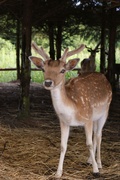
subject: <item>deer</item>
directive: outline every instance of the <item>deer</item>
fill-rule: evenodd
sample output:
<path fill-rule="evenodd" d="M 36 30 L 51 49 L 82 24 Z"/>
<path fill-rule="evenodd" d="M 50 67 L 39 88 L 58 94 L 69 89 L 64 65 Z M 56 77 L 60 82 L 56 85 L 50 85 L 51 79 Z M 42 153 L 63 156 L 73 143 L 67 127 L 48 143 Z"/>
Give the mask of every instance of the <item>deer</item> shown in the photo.
<path fill-rule="evenodd" d="M 96 54 L 98 51 L 99 53 L 99 49 L 98 48 L 100 44 L 100 41 L 93 50 L 92 48 L 91 48 L 87 46 L 84 46 L 87 48 L 88 52 L 90 52 L 91 53 L 89 57 L 90 58 L 86 58 L 81 61 L 81 69 L 78 73 L 78 74 L 82 74 L 88 72 L 95 72 L 96 68 L 95 60 Z"/>
<path fill-rule="evenodd" d="M 101 152 L 102 130 L 104 125 L 107 119 L 109 110 L 110 102 L 111 104 L 112 94 L 111 85 L 103 74 L 96 72 L 83 74 L 79 76 L 72 78 L 66 83 L 65 80 L 65 75 L 67 71 L 73 70 L 78 63 L 80 58 L 69 59 L 71 60 L 66 61 L 67 58 L 82 51 L 85 47 L 83 44 L 77 49 L 70 51 L 67 47 L 60 59 L 56 60 L 52 60 L 43 48 L 39 48 L 34 42 L 32 46 L 34 49 L 41 57 L 32 56 L 32 55 L 28 57 L 31 62 L 38 68 L 42 70 L 44 74 L 44 80 L 43 84 L 44 88 L 50 91 L 51 96 L 53 105 L 57 115 L 58 115 L 60 124 L 61 134 L 61 146 L 60 157 L 56 174 L 55 175 L 56 178 L 60 178 L 63 173 L 63 165 L 67 149 L 67 145 L 70 132 L 70 126 L 83 126 L 85 130 L 86 140 L 86 144 L 89 150 L 90 155 L 88 159 L 88 163 L 92 165 L 93 170 L 93 174 L 99 174 L 99 168 L 102 168 L 101 157 Z M 95 157 L 97 151 L 97 160 Z"/>

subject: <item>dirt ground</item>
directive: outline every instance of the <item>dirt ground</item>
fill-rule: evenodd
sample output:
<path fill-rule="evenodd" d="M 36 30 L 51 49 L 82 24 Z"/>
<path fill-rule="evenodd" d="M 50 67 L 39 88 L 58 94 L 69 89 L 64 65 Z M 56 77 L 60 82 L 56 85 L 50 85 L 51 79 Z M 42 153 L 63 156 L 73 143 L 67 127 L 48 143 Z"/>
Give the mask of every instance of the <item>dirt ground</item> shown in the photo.
<path fill-rule="evenodd" d="M 54 111 L 51 100 L 49 91 L 43 89 L 41 85 L 34 83 L 31 84 L 30 90 L 31 112 L 31 118 L 25 121 L 20 121 L 17 117 L 19 110 L 19 100 L 20 92 L 19 83 L 0 83 L 0 180 L 53 180 L 57 167 L 59 158 L 60 146 L 60 132 L 59 121 Z M 86 163 L 88 156 L 88 150 L 85 143 L 85 138 L 84 129 L 81 127 L 72 127 L 71 130 L 68 144 L 68 148 L 65 159 L 64 164 L 64 172 L 61 180 L 91 180 L 95 179 L 100 180 L 116 180 L 120 179 L 120 90 L 113 94 L 113 100 L 111 105 L 108 119 L 106 123 L 103 131 L 102 152 L 102 158 L 103 168 L 101 171 L 101 175 L 97 178 L 92 175 L 92 167 Z"/>

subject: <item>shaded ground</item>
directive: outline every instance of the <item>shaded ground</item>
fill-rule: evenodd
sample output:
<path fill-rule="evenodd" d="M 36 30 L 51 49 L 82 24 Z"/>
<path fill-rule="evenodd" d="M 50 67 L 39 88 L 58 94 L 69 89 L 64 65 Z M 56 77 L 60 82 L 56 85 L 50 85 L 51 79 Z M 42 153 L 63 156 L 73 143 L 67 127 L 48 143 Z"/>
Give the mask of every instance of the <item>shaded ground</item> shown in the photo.
<path fill-rule="evenodd" d="M 59 158 L 60 146 L 60 133 L 59 122 L 57 117 L 54 112 L 51 101 L 49 91 L 44 90 L 41 85 L 35 84 L 31 84 L 30 96 L 31 100 L 31 117 L 27 122 L 23 121 L 17 120 L 19 97 L 20 92 L 19 88 L 19 84 L 15 83 L 0 83 L 0 180 L 53 180 L 56 171 Z M 112 180 L 116 180 L 120 179 L 120 113 L 120 91 L 114 94 L 113 99 L 111 106 L 108 120 L 104 128 L 103 133 L 102 152 L 102 156 L 103 168 L 101 172 L 101 177 L 95 179 L 92 175 L 92 166 L 85 164 L 88 156 L 88 151 L 85 144 L 85 138 L 84 129 L 80 127 L 71 128 L 71 131 L 68 145 L 68 149 L 64 163 L 64 173 L 61 179 L 68 180 L 88 180 L 97 179 L 102 180 L 106 179 Z"/>

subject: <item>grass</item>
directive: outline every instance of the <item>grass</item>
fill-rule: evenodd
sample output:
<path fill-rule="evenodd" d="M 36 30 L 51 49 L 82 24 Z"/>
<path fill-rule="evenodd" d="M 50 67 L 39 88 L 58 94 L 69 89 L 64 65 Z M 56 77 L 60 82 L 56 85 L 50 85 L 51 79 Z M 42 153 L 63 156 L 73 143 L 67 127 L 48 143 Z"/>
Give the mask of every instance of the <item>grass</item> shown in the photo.
<path fill-rule="evenodd" d="M 9 82 L 17 79 L 17 72 L 15 71 L 0 71 L 0 82 L 3 82 L 1 83 L 5 82 Z"/>
<path fill-rule="evenodd" d="M 0 69 L 9 68 L 16 68 L 16 57 L 15 46 L 10 43 L 10 41 L 5 40 L 1 38 L 0 39 L 0 46 L 1 44 L 0 49 L 1 58 L 0 63 Z M 8 82 L 16 79 L 17 78 L 17 74 L 16 71 L 0 71 L 0 82 Z"/>
<path fill-rule="evenodd" d="M 31 81 L 33 82 L 42 83 L 44 79 L 43 74 L 43 72 L 39 71 L 32 71 L 31 74 Z"/>

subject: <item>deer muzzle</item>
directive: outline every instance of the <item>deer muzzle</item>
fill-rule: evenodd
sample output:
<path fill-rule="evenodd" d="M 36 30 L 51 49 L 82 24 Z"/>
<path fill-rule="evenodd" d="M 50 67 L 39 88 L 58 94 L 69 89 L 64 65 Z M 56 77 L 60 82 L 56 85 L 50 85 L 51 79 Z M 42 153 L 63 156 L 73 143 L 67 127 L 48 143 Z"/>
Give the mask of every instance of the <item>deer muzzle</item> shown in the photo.
<path fill-rule="evenodd" d="M 49 89 L 49 90 L 53 88 L 54 86 L 54 82 L 53 81 L 48 79 L 49 80 L 45 80 L 43 84 L 45 88 L 45 89 Z"/>

